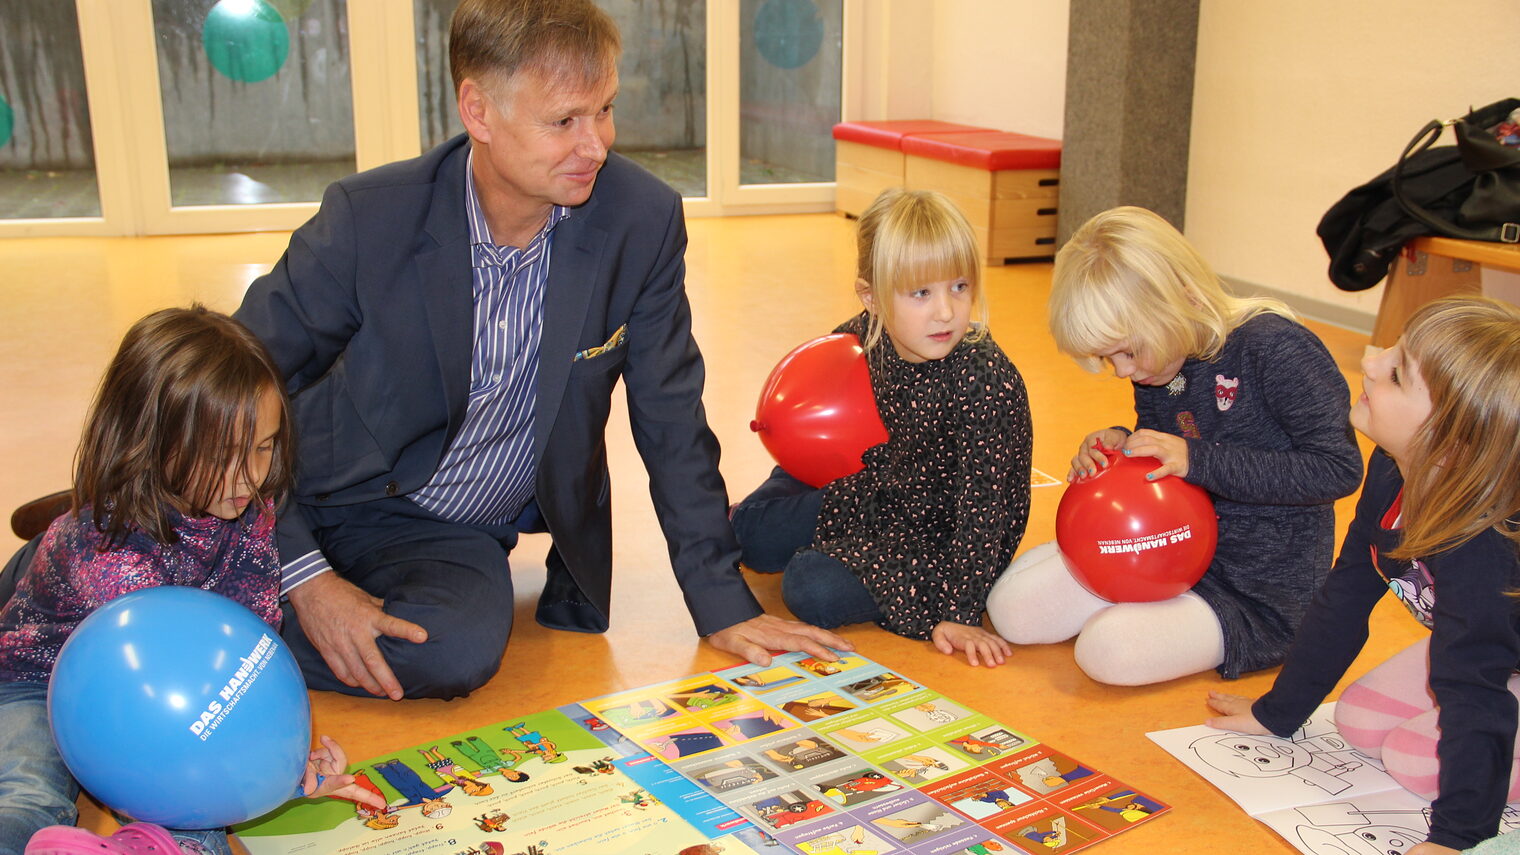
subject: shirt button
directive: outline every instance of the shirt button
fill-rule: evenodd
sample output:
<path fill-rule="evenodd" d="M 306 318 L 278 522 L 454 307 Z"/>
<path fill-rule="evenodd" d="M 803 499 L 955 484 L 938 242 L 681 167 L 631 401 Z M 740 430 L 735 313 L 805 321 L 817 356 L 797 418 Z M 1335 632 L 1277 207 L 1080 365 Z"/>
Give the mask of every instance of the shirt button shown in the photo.
<path fill-rule="evenodd" d="M 501 329 L 506 329 L 508 325 L 506 320 L 499 320 L 497 326 Z"/>
<path fill-rule="evenodd" d="M 499 383 L 501 380 L 501 373 L 497 373 L 492 375 L 492 383 Z"/>

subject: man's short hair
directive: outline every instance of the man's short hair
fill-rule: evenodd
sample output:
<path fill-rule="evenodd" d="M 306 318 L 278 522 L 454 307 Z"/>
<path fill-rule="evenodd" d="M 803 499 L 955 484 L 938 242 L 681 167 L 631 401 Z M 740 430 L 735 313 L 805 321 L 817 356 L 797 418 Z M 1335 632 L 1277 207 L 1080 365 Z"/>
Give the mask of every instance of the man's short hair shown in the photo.
<path fill-rule="evenodd" d="M 549 78 L 573 88 L 590 88 L 614 73 L 621 48 L 620 34 L 614 21 L 590 0 L 462 0 L 452 16 L 450 30 L 450 68 L 456 93 L 463 80 L 469 77 L 487 85 L 502 85 L 524 70 L 546 72 Z"/>

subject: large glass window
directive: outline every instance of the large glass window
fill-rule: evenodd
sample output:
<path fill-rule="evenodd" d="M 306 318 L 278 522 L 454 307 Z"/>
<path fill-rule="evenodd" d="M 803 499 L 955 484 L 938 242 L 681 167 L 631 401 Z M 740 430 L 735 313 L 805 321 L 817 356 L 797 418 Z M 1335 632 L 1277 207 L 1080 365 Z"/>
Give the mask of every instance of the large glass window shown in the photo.
<path fill-rule="evenodd" d="M 74 3 L 55 0 L 6 0 L 0 4 L 0 219 L 100 217 L 101 210 L 77 16 Z"/>
<path fill-rule="evenodd" d="M 230 205 L 316 201 L 330 182 L 356 171 L 346 0 L 151 0 L 173 206 Z"/>
<path fill-rule="evenodd" d="M 841 118 L 843 0 L 743 0 L 741 7 L 740 98 L 740 185 L 834 181 L 834 148 L 831 129 Z"/>
<path fill-rule="evenodd" d="M 623 54 L 619 69 L 620 85 L 616 117 L 618 135 L 617 150 L 644 166 L 687 197 L 707 196 L 707 20 L 704 0 L 600 0 L 600 4 L 617 22 L 622 34 Z"/>
<path fill-rule="evenodd" d="M 449 20 L 459 0 L 413 0 L 420 139 L 422 149 L 427 150 L 464 131 L 458 116 L 448 57 Z"/>

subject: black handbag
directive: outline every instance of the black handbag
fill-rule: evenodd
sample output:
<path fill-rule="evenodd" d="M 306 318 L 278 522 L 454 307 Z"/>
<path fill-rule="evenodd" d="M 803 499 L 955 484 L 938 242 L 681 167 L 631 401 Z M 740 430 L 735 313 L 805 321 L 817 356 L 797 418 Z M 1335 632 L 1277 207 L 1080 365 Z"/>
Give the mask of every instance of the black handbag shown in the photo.
<path fill-rule="evenodd" d="M 1511 98 L 1496 102 L 1457 119 L 1430 122 L 1410 141 L 1393 170 L 1392 193 L 1404 212 L 1439 234 L 1456 238 L 1520 244 L 1520 148 L 1503 145 L 1496 139 L 1493 129 L 1505 121 L 1520 105 L 1520 99 Z M 1432 147 L 1446 126 L 1452 126 L 1456 139 L 1456 150 L 1462 164 L 1471 176 L 1471 185 L 1454 218 L 1443 216 L 1425 206 L 1432 200 L 1419 199 L 1409 191 L 1405 181 L 1406 163 Z"/>

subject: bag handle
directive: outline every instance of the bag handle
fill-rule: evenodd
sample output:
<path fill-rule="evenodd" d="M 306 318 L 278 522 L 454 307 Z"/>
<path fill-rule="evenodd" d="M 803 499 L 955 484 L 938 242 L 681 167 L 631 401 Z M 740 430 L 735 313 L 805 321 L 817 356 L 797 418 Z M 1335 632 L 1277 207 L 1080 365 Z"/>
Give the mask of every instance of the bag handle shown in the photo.
<path fill-rule="evenodd" d="M 1395 165 L 1391 181 L 1391 188 L 1393 195 L 1402 208 L 1411 216 L 1441 235 L 1472 240 L 1511 243 L 1520 242 L 1520 224 L 1506 223 L 1501 226 L 1484 229 L 1466 228 L 1439 217 L 1411 199 L 1405 194 L 1402 181 L 1405 163 L 1412 157 L 1430 148 L 1440 136 L 1445 127 L 1456 124 L 1459 120 L 1438 121 L 1433 119 L 1412 138 Z"/>

